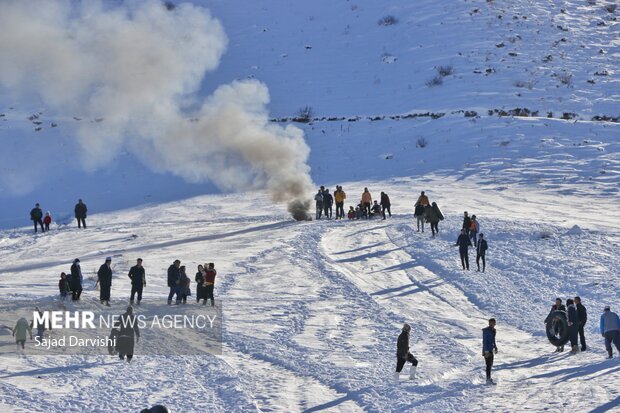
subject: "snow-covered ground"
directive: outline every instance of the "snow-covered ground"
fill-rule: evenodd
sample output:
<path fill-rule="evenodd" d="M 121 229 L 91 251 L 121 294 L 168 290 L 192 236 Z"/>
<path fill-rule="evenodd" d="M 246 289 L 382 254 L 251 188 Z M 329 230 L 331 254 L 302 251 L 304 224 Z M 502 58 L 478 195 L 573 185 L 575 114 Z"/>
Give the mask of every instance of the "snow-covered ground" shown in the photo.
<path fill-rule="evenodd" d="M 50 310 L 57 307 L 57 277 L 78 256 L 87 279 L 83 308 L 98 308 L 93 275 L 106 256 L 113 255 L 112 307 L 120 312 L 126 307 L 130 286 L 125 274 L 138 256 L 147 270 L 146 302 L 166 302 L 166 268 L 178 257 L 192 274 L 196 264 L 214 261 L 218 270 L 216 296 L 222 300 L 224 316 L 223 355 L 165 357 L 139 354 L 130 365 L 107 356 L 29 356 L 30 341 L 24 354 L 0 357 L 0 409 L 11 412 L 135 411 L 162 402 L 174 412 L 266 412 L 367 411 L 371 412 L 534 411 L 620 411 L 619 359 L 606 360 L 597 321 L 604 304 L 620 311 L 620 191 L 620 123 L 591 121 L 595 115 L 617 117 L 619 105 L 617 64 L 619 53 L 617 11 L 608 11 L 601 1 L 374 1 L 251 1 L 241 5 L 219 0 L 202 2 L 222 23 L 230 42 L 219 68 L 204 79 L 200 95 L 207 95 L 219 85 L 235 79 L 258 78 L 270 88 L 272 118 L 293 117 L 300 107 L 311 106 L 316 119 L 303 127 L 310 150 L 311 177 L 320 186 L 342 184 L 352 205 L 367 186 L 376 199 L 382 190 L 391 195 L 393 217 L 389 220 L 296 222 L 263 192 L 220 194 L 210 183 L 192 184 L 142 165 L 130 151 L 119 153 L 107 167 L 86 173 L 79 165 L 80 149 L 70 134 L 76 121 L 71 114 L 50 114 L 34 100 L 24 107 L 0 97 L 1 194 L 0 239 L 0 305 L 23 299 Z M 573 356 L 554 353 L 544 334 L 544 319 L 555 297 L 569 298 L 579 294 L 589 311 L 587 352 Z M 489 243 L 487 272 L 461 271 L 455 243 L 464 210 L 476 214 Z M 412 324 L 412 352 L 420 361 L 417 380 L 393 381 L 396 340 L 403 322 Z M 423 189 L 446 215 L 437 238 L 416 231 L 412 205 Z M 485 386 L 480 332 L 489 317 L 497 318 L 496 387 Z M 33 236 L 26 214 L 36 201 L 57 218 L 49 233 Z M 71 207 L 82 196 L 92 212 L 86 231 L 73 227 Z M 498 116 L 494 111 L 519 108 L 540 112 L 528 117 Z M 453 66 L 441 85 L 427 86 L 439 66 Z M 27 117 L 40 110 L 44 128 L 37 132 Z M 11 335 L 0 329 L 0 346 L 14 346 Z M 376 23 L 385 16 L 394 16 L 398 23 L 386 26 Z M 442 116 L 403 117 L 428 112 Z M 575 119 L 560 119 L 566 111 Z"/>

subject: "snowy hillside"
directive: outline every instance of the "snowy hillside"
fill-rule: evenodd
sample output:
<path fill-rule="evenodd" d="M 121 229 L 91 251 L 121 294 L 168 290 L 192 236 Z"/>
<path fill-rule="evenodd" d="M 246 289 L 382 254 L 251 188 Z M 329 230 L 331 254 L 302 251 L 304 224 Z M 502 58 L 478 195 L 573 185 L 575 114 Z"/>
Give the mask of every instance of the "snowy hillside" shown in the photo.
<path fill-rule="evenodd" d="M 560 1 L 434 0 L 376 2 L 363 0 L 298 2 L 266 0 L 238 3 L 214 0 L 156 10 L 124 1 L 91 8 L 79 33 L 91 33 L 87 17 L 100 12 L 106 22 L 125 21 L 104 11 L 118 7 L 162 18 L 161 31 L 146 40 L 129 30 L 136 51 L 155 39 L 164 43 L 146 61 L 184 49 L 168 39 L 199 39 L 198 46 L 218 51 L 206 56 L 178 52 L 190 66 L 163 64 L 160 72 L 188 75 L 182 79 L 169 79 L 171 91 L 161 94 L 136 91 L 141 98 L 170 97 L 150 111 L 132 102 L 119 102 L 139 115 L 129 121 L 100 116 L 90 105 L 58 104 L 49 93 L 55 86 L 36 77 L 47 68 L 28 68 L 40 90 L 20 86 L 10 61 L 0 62 L 0 229 L 0 294 L 0 312 L 6 317 L 23 300 L 47 310 L 59 309 L 57 278 L 79 256 L 86 280 L 82 303 L 65 305 L 71 309 L 100 309 L 94 274 L 107 256 L 113 256 L 112 312 L 125 310 L 131 286 L 125 275 L 138 257 L 143 257 L 148 281 L 140 314 L 167 300 L 166 270 L 175 258 L 187 266 L 191 280 L 197 264 L 214 261 L 219 272 L 214 293 L 221 302 L 224 320 L 222 355 L 165 356 L 140 354 L 129 364 L 108 356 L 32 356 L 34 342 L 27 340 L 25 351 L 7 356 L 4 349 L 15 348 L 9 329 L 0 329 L 0 407 L 7 412 L 134 412 L 161 402 L 173 412 L 415 412 L 620 411 L 619 355 L 608 361 L 597 323 L 604 305 L 620 311 L 620 191 L 619 10 L 610 2 L 578 0 Z M 345 208 L 357 202 L 365 186 L 377 200 L 382 190 L 391 196 L 393 217 L 386 220 L 294 222 L 272 185 L 287 176 L 277 168 L 291 160 L 266 145 L 248 146 L 229 133 L 248 119 L 261 127 L 247 130 L 266 142 L 287 142 L 302 166 L 305 154 L 297 126 L 309 148 L 309 175 L 316 185 L 343 185 L 348 197 Z M 555 297 L 569 298 L 579 294 L 588 310 L 588 351 L 578 354 L 556 353 L 545 337 L 543 322 Z M 461 271 L 455 243 L 465 210 L 477 215 L 489 245 L 486 271 L 467 271 Z M 419 361 L 417 380 L 393 380 L 397 337 L 404 322 L 412 324 L 411 349 Z M 446 215 L 437 238 L 417 232 L 412 207 L 423 189 Z M 485 385 L 480 333 L 490 317 L 497 318 L 496 386 Z M 7 25 L 0 24 L 0 50 L 11 50 L 32 63 L 50 57 L 34 43 L 34 59 Z M 210 123 L 226 92 L 235 97 L 251 116 Z M 37 201 L 56 218 L 49 233 L 33 235 L 27 213 Z M 89 204 L 89 230 L 75 229 L 72 206 L 79 197 Z M 251 100 L 234 81 L 260 80 L 269 90 L 269 103 L 258 86 Z M 36 18 L 39 29 L 62 14 L 44 9 Z M 101 148 L 102 163 L 83 161 L 92 156 L 91 133 Z M 294 121 L 303 107 L 312 109 L 308 123 Z M 164 345 L 184 347 L 183 337 L 170 336 Z M 98 83 L 76 101 L 90 104 Z M 209 168 L 191 173 L 208 152 Z M 200 31 L 201 17 L 211 25 L 194 37 L 184 31 Z M 175 117 L 186 118 L 181 127 L 168 128 Z M 186 142 L 188 130 L 207 132 Z M 141 19 L 132 29 L 137 29 L 158 20 Z M 134 73 L 136 84 L 154 79 Z M 169 103 L 177 104 L 181 112 L 167 112 Z M 57 74 L 71 86 L 71 73 Z M 203 62 L 206 74 L 191 72 Z M 116 104 L 101 107 L 113 116 Z M 254 152 L 265 163 L 252 164 Z"/>

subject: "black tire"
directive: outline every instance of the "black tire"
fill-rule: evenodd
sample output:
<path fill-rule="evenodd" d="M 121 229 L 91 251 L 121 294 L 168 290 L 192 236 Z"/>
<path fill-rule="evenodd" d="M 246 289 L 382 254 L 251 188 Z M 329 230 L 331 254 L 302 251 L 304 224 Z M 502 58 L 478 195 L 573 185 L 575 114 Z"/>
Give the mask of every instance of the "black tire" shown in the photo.
<path fill-rule="evenodd" d="M 553 345 L 557 347 L 564 346 L 569 340 L 569 329 L 566 312 L 562 311 L 554 311 L 549 317 L 546 324 L 546 332 L 549 342 Z"/>

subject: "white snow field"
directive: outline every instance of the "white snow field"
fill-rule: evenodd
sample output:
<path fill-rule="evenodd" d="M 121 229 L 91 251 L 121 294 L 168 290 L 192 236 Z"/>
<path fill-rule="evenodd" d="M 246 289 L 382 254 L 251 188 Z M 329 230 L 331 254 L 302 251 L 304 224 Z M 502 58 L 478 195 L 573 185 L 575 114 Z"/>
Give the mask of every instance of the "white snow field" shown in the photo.
<path fill-rule="evenodd" d="M 25 351 L 0 356 L 0 411 L 10 412 L 134 412 L 161 403 L 174 412 L 523 412 L 620 412 L 620 354 L 608 361 L 597 321 L 605 304 L 620 311 L 620 117 L 618 15 L 611 1 L 444 0 L 390 1 L 344 0 L 235 2 L 216 0 L 193 3 L 209 8 L 228 36 L 228 47 L 217 69 L 207 75 L 195 97 L 206 97 L 219 85 L 247 77 L 265 82 L 270 92 L 269 110 L 275 124 L 286 125 L 304 105 L 313 108 L 314 120 L 301 126 L 311 151 L 308 162 L 314 182 L 332 189 L 339 183 L 349 195 L 344 208 L 357 203 L 365 186 L 377 200 L 381 190 L 391 195 L 393 216 L 386 220 L 297 222 L 263 191 L 231 192 L 208 183 L 190 183 L 140 162 L 130 142 L 102 169 L 84 171 L 77 160 L 83 155 L 72 133 L 78 122 L 100 123 L 71 113 L 49 113 L 43 101 L 0 94 L 0 261 L 0 305 L 26 300 L 46 310 L 58 308 L 57 278 L 79 256 L 86 279 L 82 302 L 70 308 L 99 309 L 93 274 L 107 256 L 113 256 L 112 310 L 124 311 L 129 298 L 128 268 L 141 256 L 146 268 L 145 306 L 167 300 L 166 269 L 177 258 L 186 266 L 191 279 L 197 264 L 213 261 L 218 271 L 215 292 L 224 312 L 222 355 L 181 356 L 137 355 L 130 364 L 111 356 L 34 356 L 33 341 L 27 341 Z M 581 296 L 590 316 L 586 328 L 588 351 L 579 354 L 557 353 L 546 339 L 543 322 L 554 299 Z M 489 244 L 486 272 L 477 272 L 472 252 L 469 271 L 461 271 L 455 243 L 464 210 L 476 214 Z M 417 378 L 394 380 L 396 340 L 404 321 L 412 325 L 411 350 L 419 361 Z M 438 237 L 416 231 L 413 205 L 423 189 L 445 214 Z M 485 385 L 480 332 L 491 316 L 497 319 L 496 387 Z M 57 218 L 49 233 L 34 235 L 26 214 L 36 201 Z M 81 196 L 89 206 L 88 230 L 78 230 L 72 220 L 72 206 Z M 1 328 L 2 349 L 16 346 L 8 330 Z M 440 65 L 452 72 L 431 85 Z M 396 24 L 380 25 L 379 20 L 393 15 Z M 27 118 L 40 111 L 41 126 Z M 166 345 L 184 346 L 182 335 Z"/>

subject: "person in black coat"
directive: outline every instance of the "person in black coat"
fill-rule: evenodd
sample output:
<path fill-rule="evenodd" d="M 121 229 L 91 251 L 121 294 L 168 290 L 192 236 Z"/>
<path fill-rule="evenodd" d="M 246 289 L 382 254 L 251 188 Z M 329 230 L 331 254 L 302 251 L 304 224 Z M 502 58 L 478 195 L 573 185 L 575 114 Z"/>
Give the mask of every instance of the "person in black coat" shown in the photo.
<path fill-rule="evenodd" d="M 382 209 L 382 216 L 384 220 L 386 219 L 386 215 L 385 213 L 387 209 L 387 211 L 390 217 L 391 217 L 391 209 L 390 211 L 391 204 L 390 199 L 387 193 L 383 192 L 381 192 L 380 202 Z"/>
<path fill-rule="evenodd" d="M 464 211 L 464 217 L 462 227 L 465 231 L 466 234 L 469 235 L 469 231 L 471 226 L 471 219 L 469 216 L 467 211 Z"/>
<path fill-rule="evenodd" d="M 35 233 L 37 233 L 37 224 L 39 224 L 41 228 L 42 232 L 45 232 L 43 221 L 42 222 L 43 213 L 42 209 L 40 207 L 39 203 L 36 203 L 35 207 L 30 211 L 30 219 L 33 220 Z"/>
<path fill-rule="evenodd" d="M 141 301 L 142 297 L 143 287 L 146 286 L 145 271 L 144 267 L 142 265 L 142 259 L 138 258 L 135 266 L 131 267 L 127 277 L 130 277 L 132 289 L 131 287 L 130 303 L 133 304 L 134 302 L 135 295 L 137 292 L 137 304 L 139 305 Z"/>
<path fill-rule="evenodd" d="M 332 195 L 329 193 L 329 189 L 325 189 L 323 192 L 323 205 L 324 213 L 326 218 L 331 219 L 332 217 L 332 209 L 334 200 Z"/>
<path fill-rule="evenodd" d="M 457 239 L 455 246 L 459 246 L 459 252 L 463 269 L 464 271 L 465 269 L 469 270 L 468 247 L 472 246 L 469 236 L 467 234 L 465 228 L 461 229 L 461 233 Z"/>
<path fill-rule="evenodd" d="M 204 286 L 205 280 L 205 273 L 203 265 L 198 265 L 197 270 L 195 277 L 195 281 L 197 285 L 196 290 L 196 301 L 199 302 L 202 298 L 206 302 L 206 297 L 205 284 Z"/>
<path fill-rule="evenodd" d="M 181 294 L 182 294 L 180 282 L 181 275 L 180 274 L 180 268 L 181 260 L 175 260 L 173 264 L 168 268 L 167 275 L 167 284 L 170 289 L 168 300 L 168 305 L 172 305 L 172 297 L 176 295 L 176 303 L 179 304 L 181 303 Z"/>
<path fill-rule="evenodd" d="M 73 263 L 71 267 L 71 274 L 69 282 L 70 284 L 70 288 L 72 292 L 72 301 L 78 301 L 80 298 L 82 290 L 82 282 L 83 278 L 80 265 L 80 260 L 76 258 Z"/>
<path fill-rule="evenodd" d="M 76 204 L 74 209 L 75 217 L 77 220 L 78 224 L 78 228 L 81 228 L 82 225 L 85 230 L 86 228 L 86 224 L 85 220 L 87 216 L 87 208 L 86 204 L 83 203 L 82 199 L 79 199 L 77 204 Z"/>
<path fill-rule="evenodd" d="M 571 354 L 576 354 L 578 351 L 578 344 L 579 316 L 575 305 L 573 299 L 568 298 L 566 302 L 567 308 L 567 316 L 569 332 L 569 337 L 571 344 Z"/>
<path fill-rule="evenodd" d="M 410 378 L 415 378 L 415 373 L 418 362 L 416 358 L 410 353 L 409 340 L 409 335 L 411 328 L 409 324 L 405 323 L 399 336 L 397 342 L 397 363 L 396 368 L 395 377 L 398 378 L 400 373 L 406 362 L 411 362 L 412 364 L 410 371 Z"/>
<path fill-rule="evenodd" d="M 107 257 L 105 263 L 101 265 L 98 271 L 98 280 L 100 288 L 100 298 L 101 304 L 105 304 L 106 306 L 110 306 L 109 302 L 110 298 L 110 293 L 112 281 L 111 257 Z"/>
<path fill-rule="evenodd" d="M 486 262 L 485 257 L 488 246 L 487 242 L 484 238 L 484 234 L 480 233 L 479 235 L 479 239 L 476 248 L 476 257 L 477 271 L 480 271 L 480 266 L 479 262 L 481 258 L 482 260 L 483 265 L 482 268 L 482 272 L 486 271 L 485 270 Z"/>
<path fill-rule="evenodd" d="M 574 302 L 577 310 L 579 321 L 578 333 L 581 346 L 581 351 L 586 351 L 587 346 L 586 345 L 585 335 L 584 330 L 585 325 L 587 321 L 587 312 L 586 307 L 582 304 L 579 296 L 574 297 Z"/>
<path fill-rule="evenodd" d="M 114 327 L 118 329 L 116 345 L 120 360 L 124 360 L 125 356 L 127 357 L 127 362 L 130 362 L 133 358 L 135 342 L 139 342 L 140 332 L 136 318 L 133 314 L 133 309 L 130 305 L 124 314 L 122 314 L 116 322 Z"/>

